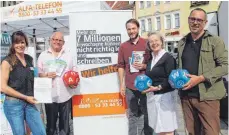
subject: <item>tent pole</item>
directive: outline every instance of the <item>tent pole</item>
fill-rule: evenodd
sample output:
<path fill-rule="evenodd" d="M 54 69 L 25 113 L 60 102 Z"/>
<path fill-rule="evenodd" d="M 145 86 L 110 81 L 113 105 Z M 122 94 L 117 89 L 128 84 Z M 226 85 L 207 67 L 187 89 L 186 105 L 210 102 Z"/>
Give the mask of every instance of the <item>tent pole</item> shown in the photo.
<path fill-rule="evenodd" d="M 36 39 L 36 34 L 35 33 L 36 29 L 33 29 L 33 36 L 34 46 L 33 44 L 34 48 L 34 53 L 35 51 L 34 56 L 34 67 L 38 66 L 37 65 L 37 48 L 36 50 L 37 46 L 36 48 L 37 44 Z"/>

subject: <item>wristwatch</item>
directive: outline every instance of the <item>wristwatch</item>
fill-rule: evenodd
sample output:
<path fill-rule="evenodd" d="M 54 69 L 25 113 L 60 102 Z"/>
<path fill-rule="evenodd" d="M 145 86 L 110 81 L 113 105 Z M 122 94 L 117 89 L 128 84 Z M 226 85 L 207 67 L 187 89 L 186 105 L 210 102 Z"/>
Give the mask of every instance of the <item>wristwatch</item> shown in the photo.
<path fill-rule="evenodd" d="M 160 85 L 156 86 L 159 88 L 160 91 L 162 88 L 162 86 Z"/>

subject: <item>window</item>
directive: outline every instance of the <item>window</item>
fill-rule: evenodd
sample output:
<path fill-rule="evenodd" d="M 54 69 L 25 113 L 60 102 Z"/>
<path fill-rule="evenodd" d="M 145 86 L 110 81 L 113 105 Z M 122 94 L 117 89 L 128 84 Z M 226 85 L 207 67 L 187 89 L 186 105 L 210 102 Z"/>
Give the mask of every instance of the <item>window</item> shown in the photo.
<path fill-rule="evenodd" d="M 152 31 L 152 23 L 151 18 L 146 19 L 148 20 L 148 31 Z"/>
<path fill-rule="evenodd" d="M 6 7 L 6 1 L 3 1 L 3 7 Z"/>
<path fill-rule="evenodd" d="M 167 15 L 165 16 L 166 20 L 166 29 L 171 29 L 171 15 Z"/>
<path fill-rule="evenodd" d="M 24 1 L 16 1 L 16 4 L 22 3 Z"/>
<path fill-rule="evenodd" d="M 140 9 L 143 9 L 144 7 L 144 1 L 140 1 Z"/>
<path fill-rule="evenodd" d="M 151 1 L 147 1 L 147 8 L 151 7 Z"/>
<path fill-rule="evenodd" d="M 145 29 L 145 20 L 141 20 L 141 31 L 143 32 L 147 31 Z"/>
<path fill-rule="evenodd" d="M 131 6 L 135 1 L 128 1 Z"/>
<path fill-rule="evenodd" d="M 154 1 L 154 4 L 155 6 L 160 5 L 160 1 Z"/>
<path fill-rule="evenodd" d="M 156 30 L 161 30 L 161 22 L 160 17 L 156 17 Z"/>
<path fill-rule="evenodd" d="M 164 1 L 164 3 L 170 3 L 170 1 Z"/>
<path fill-rule="evenodd" d="M 179 13 L 175 13 L 177 14 L 174 14 L 175 24 L 175 28 L 179 28 L 180 26 L 180 18 Z"/>

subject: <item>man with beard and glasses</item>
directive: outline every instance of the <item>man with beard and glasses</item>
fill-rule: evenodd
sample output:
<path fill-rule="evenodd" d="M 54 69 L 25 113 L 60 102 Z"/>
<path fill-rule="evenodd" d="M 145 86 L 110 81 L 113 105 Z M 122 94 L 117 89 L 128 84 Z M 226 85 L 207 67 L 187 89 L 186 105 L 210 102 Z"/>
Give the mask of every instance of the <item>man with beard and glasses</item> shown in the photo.
<path fill-rule="evenodd" d="M 140 134 L 142 133 L 144 129 L 144 134 L 147 135 L 152 135 L 152 129 L 149 127 L 148 122 L 148 117 L 146 103 L 146 95 L 138 91 L 137 90 L 134 86 L 134 81 L 137 75 L 143 74 L 145 73 L 146 65 L 145 63 L 147 63 L 150 57 L 150 53 L 146 49 L 146 42 L 144 38 L 139 37 L 139 22 L 135 19 L 131 19 L 126 22 L 126 29 L 128 34 L 130 38 L 129 40 L 121 44 L 119 49 L 118 56 L 118 70 L 120 85 L 120 91 L 122 96 L 126 98 L 127 105 L 128 109 L 127 114 L 128 114 L 129 128 L 129 135 L 135 135 Z M 130 69 L 129 58 L 131 58 L 133 51 L 139 51 L 144 52 L 144 59 L 143 63 L 134 63 L 132 67 L 139 71 L 137 72 L 131 72 Z M 138 124 L 137 123 L 142 113 L 144 116 L 144 128 L 139 130 Z M 140 133 L 137 132 L 140 131 Z"/>
<path fill-rule="evenodd" d="M 217 36 L 213 35 L 206 30 L 204 28 L 207 22 L 207 15 L 205 11 L 201 8 L 197 8 L 192 10 L 188 19 L 190 33 L 180 40 L 178 44 L 178 56 L 179 68 L 187 69 L 189 73 L 187 77 L 190 77 L 190 81 L 184 85 L 183 90 L 180 90 L 180 94 L 183 111 L 186 125 L 189 135 L 199 135 L 202 133 L 205 135 L 219 135 L 220 131 L 220 123 L 219 112 L 220 108 L 219 100 L 226 96 L 225 88 L 223 82 L 222 76 L 228 74 L 228 58 L 227 53 L 229 52 L 225 49 L 225 45 L 222 39 Z"/>

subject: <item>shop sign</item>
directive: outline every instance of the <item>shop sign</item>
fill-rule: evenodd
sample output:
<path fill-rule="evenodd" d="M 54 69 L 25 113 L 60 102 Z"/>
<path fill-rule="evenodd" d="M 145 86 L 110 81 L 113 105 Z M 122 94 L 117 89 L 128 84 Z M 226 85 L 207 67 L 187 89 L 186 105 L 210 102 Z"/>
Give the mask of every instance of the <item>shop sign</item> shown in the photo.
<path fill-rule="evenodd" d="M 181 33 L 178 31 L 172 31 L 174 32 L 169 32 L 165 33 L 165 36 L 170 36 L 179 35 Z"/>

